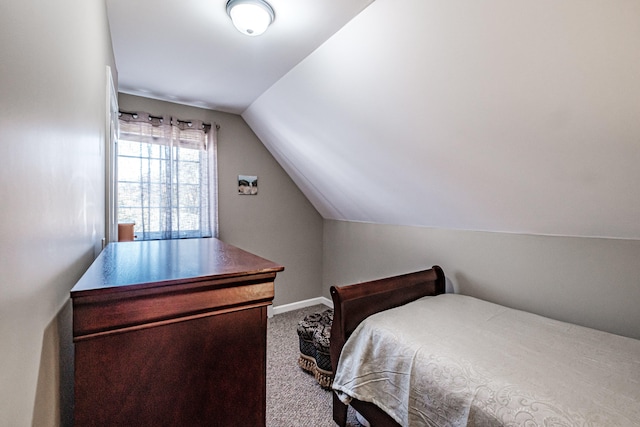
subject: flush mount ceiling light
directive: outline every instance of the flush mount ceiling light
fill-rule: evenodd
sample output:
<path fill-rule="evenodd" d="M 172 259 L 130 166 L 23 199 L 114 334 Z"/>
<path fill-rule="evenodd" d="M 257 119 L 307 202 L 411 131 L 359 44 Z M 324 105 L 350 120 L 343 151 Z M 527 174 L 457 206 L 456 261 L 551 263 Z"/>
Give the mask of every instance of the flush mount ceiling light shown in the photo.
<path fill-rule="evenodd" d="M 268 27 L 276 17 L 273 9 L 265 0 L 229 0 L 226 6 L 226 10 L 236 28 L 244 34 L 251 36 L 257 36 L 265 32 Z"/>

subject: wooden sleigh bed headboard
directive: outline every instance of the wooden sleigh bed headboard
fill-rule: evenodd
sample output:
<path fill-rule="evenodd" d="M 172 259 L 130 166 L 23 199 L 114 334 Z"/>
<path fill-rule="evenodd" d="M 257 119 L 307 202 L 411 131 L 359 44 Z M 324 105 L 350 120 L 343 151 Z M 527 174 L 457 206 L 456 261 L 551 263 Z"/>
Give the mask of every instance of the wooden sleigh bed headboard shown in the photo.
<path fill-rule="evenodd" d="M 332 367 L 335 373 L 342 349 L 346 341 L 359 324 L 366 318 L 375 313 L 400 306 L 425 296 L 431 296 L 445 293 L 445 278 L 443 270 L 438 266 L 433 266 L 431 269 L 365 282 L 344 286 L 332 286 L 330 291 L 334 305 L 334 318 L 331 330 L 330 351 Z M 394 426 L 398 425 L 393 419 L 374 405 L 355 400 L 350 404 L 367 419 L 374 426 Z M 333 392 L 333 419 L 340 426 L 346 426 L 347 408 Z"/>

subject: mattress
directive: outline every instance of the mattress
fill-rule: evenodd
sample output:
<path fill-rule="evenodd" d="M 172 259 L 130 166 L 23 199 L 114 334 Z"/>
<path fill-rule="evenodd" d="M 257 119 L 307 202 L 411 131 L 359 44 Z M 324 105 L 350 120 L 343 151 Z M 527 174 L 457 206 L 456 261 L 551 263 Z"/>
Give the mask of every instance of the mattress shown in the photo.
<path fill-rule="evenodd" d="M 353 398 L 375 404 L 404 426 L 640 426 L 640 341 L 554 320 L 458 294 L 444 294 L 433 297 L 426 297 L 401 307 L 374 314 L 361 323 L 346 343 L 341 354 L 333 385 L 341 400 L 347 404 Z"/>

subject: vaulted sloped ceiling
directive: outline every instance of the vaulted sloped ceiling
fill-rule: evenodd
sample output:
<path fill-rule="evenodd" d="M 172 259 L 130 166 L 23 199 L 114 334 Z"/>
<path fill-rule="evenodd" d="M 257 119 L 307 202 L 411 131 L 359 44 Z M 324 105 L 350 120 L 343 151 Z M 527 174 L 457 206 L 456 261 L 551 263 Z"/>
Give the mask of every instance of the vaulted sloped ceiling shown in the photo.
<path fill-rule="evenodd" d="M 635 0 L 442 1 L 438 0 L 377 0 L 264 93 L 242 115 L 247 122 L 325 218 L 431 227 L 558 235 L 640 238 L 640 4 Z"/>

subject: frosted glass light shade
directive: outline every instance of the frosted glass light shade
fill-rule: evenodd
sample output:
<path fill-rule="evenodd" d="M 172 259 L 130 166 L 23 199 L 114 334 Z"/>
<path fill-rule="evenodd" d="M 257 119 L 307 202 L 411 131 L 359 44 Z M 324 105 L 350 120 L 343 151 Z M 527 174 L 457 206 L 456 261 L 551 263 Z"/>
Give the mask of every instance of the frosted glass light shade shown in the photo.
<path fill-rule="evenodd" d="M 275 17 L 275 13 L 269 4 L 263 0 L 229 0 L 226 7 L 227 12 L 236 28 L 244 34 L 251 36 L 257 36 L 265 32 L 268 27 L 273 21 Z"/>

